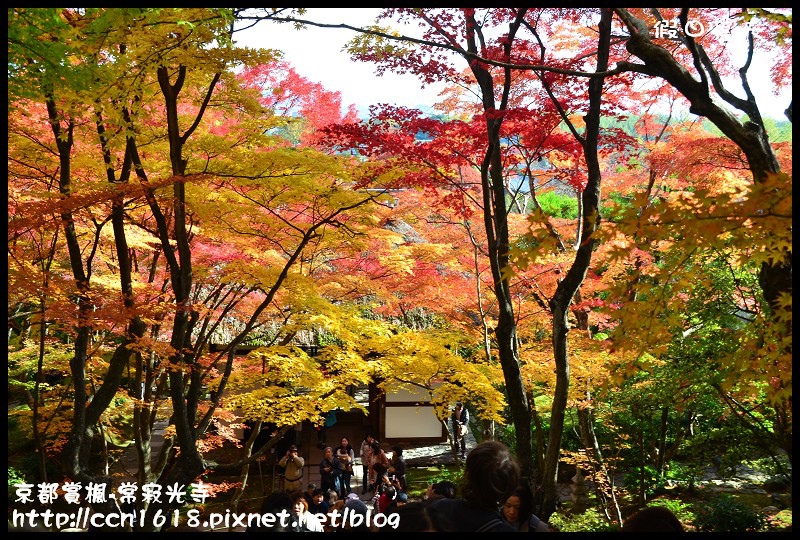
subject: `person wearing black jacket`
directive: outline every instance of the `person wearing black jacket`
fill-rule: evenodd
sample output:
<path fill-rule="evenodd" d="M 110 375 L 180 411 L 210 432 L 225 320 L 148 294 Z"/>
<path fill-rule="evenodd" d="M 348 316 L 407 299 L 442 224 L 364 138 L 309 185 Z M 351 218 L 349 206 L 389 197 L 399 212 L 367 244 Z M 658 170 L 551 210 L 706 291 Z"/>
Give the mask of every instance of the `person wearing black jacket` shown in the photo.
<path fill-rule="evenodd" d="M 388 470 L 389 477 L 401 491 L 405 492 L 407 490 L 406 473 L 406 463 L 403 457 L 403 450 L 401 445 L 394 445 L 392 448 L 392 456 Z"/>
<path fill-rule="evenodd" d="M 251 533 L 274 532 L 290 532 L 290 530 L 288 518 L 293 507 L 294 502 L 292 497 L 286 490 L 279 490 L 273 492 L 263 500 L 259 512 L 262 516 L 266 514 L 273 514 L 276 516 L 269 527 L 264 524 L 267 520 L 257 521 L 248 525 L 246 532 Z M 282 524 L 280 517 L 281 513 L 284 516 Z"/>
<path fill-rule="evenodd" d="M 340 485 L 340 477 L 339 477 L 341 466 L 339 461 L 335 456 L 332 448 L 329 446 L 324 448 L 324 454 L 320 464 L 321 488 L 326 495 L 326 497 L 331 489 L 338 495 L 341 490 Z"/>

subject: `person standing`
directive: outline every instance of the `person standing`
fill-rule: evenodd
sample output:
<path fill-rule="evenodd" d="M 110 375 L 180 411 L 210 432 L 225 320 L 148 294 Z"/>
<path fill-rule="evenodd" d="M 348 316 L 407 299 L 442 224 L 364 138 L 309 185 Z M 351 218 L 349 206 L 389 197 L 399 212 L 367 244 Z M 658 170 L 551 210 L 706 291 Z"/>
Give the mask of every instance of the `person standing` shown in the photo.
<path fill-rule="evenodd" d="M 399 490 L 404 492 L 407 490 L 406 473 L 406 463 L 403 457 L 403 450 L 401 445 L 392 445 L 392 454 L 388 471 L 390 477 L 399 489 Z"/>
<path fill-rule="evenodd" d="M 336 448 L 336 456 L 339 461 L 341 468 L 341 487 L 340 498 L 344 499 L 352 491 L 351 486 L 351 480 L 353 473 L 353 465 L 355 458 L 354 451 L 347 437 L 341 437 L 340 446 Z"/>
<path fill-rule="evenodd" d="M 372 457 L 371 459 L 372 463 L 370 481 L 371 485 L 371 489 L 376 489 L 381 481 L 381 474 L 388 477 L 388 470 L 390 463 L 388 457 L 382 449 L 378 441 L 373 441 L 371 445 L 370 445 Z"/>
<path fill-rule="evenodd" d="M 304 459 L 300 456 L 296 445 L 291 445 L 285 454 L 278 463 L 279 466 L 284 468 L 284 489 L 289 492 L 302 490 L 303 481 L 303 475 Z"/>
<path fill-rule="evenodd" d="M 338 495 L 341 491 L 340 484 L 340 465 L 338 460 L 335 456 L 332 448 L 328 446 L 324 450 L 324 454 L 320 464 L 321 488 L 327 497 L 330 490 Z"/>
<path fill-rule="evenodd" d="M 371 444 L 376 441 L 372 434 L 368 432 L 365 435 L 360 447 L 360 456 L 363 470 L 362 489 L 362 494 L 366 494 L 372 477 L 372 471 L 373 457 L 372 455 Z"/>
<path fill-rule="evenodd" d="M 452 430 L 454 442 L 457 450 L 460 448 L 460 458 L 463 459 L 466 457 L 466 442 L 465 437 L 469 420 L 469 415 L 468 411 L 461 402 L 456 402 L 455 407 L 451 416 Z"/>

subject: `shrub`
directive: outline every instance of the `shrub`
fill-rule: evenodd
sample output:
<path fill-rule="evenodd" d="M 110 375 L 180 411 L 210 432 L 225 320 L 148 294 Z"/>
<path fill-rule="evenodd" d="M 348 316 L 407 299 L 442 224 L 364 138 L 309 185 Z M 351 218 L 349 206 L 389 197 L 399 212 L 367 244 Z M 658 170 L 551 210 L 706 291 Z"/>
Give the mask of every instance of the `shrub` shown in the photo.
<path fill-rule="evenodd" d="M 659 498 L 651 501 L 649 506 L 661 506 L 671 511 L 678 519 L 682 523 L 691 523 L 695 517 L 691 503 L 686 503 L 678 499 Z"/>
<path fill-rule="evenodd" d="M 15 486 L 19 483 L 25 483 L 25 477 L 24 473 L 10 466 L 8 468 L 8 485 L 9 493 L 14 492 Z"/>
<path fill-rule="evenodd" d="M 746 504 L 737 501 L 729 494 L 721 494 L 706 503 L 699 503 L 695 508 L 695 518 L 693 524 L 698 532 L 758 532 L 766 527 L 767 519 L 765 515 Z"/>
<path fill-rule="evenodd" d="M 544 213 L 557 218 L 564 218 L 575 219 L 578 215 L 578 204 L 576 196 L 565 195 L 554 192 L 546 192 L 538 195 L 537 199 Z"/>
<path fill-rule="evenodd" d="M 660 490 L 664 488 L 665 484 L 665 478 L 656 471 L 655 467 L 649 464 L 642 467 L 634 467 L 625 474 L 625 487 L 633 492 L 637 492 L 643 490 L 648 497 L 652 497 Z"/>
<path fill-rule="evenodd" d="M 619 526 L 609 523 L 603 515 L 595 509 L 591 508 L 585 512 L 580 514 L 566 514 L 561 512 L 552 514 L 548 520 L 549 524 L 560 532 L 601 532 L 620 531 Z"/>

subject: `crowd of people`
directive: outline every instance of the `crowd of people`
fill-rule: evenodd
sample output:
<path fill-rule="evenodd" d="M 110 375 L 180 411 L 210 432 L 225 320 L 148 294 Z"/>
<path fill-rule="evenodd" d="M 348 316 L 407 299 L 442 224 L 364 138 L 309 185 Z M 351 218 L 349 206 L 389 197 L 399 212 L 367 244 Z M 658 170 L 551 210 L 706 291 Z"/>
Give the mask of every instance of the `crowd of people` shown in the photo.
<path fill-rule="evenodd" d="M 272 514 L 279 516 L 283 510 L 289 518 L 283 522 L 276 518 L 270 526 L 259 525 L 248 528 L 248 531 L 279 532 L 318 532 L 340 530 L 373 530 L 377 527 L 369 523 L 368 514 L 388 516 L 397 512 L 408 502 L 406 472 L 402 445 L 391 446 L 391 457 L 386 453 L 372 433 L 367 433 L 362 442 L 359 453 L 364 473 L 361 496 L 354 492 L 351 481 L 354 473 L 355 452 L 348 437 L 342 437 L 338 447 L 323 446 L 323 456 L 319 464 L 320 486 L 310 482 L 303 491 L 299 482 L 305 462 L 294 445 L 290 446 L 277 464 L 283 468 L 284 478 L 281 489 L 276 490 L 265 499 L 261 508 L 261 514 Z M 360 497 L 364 495 L 368 495 L 369 507 Z M 349 516 L 363 516 L 361 522 Z M 399 517 L 387 523 L 398 524 Z M 333 516 L 343 516 L 338 521 Z"/>
<path fill-rule="evenodd" d="M 349 463 L 354 460 L 354 452 L 347 438 L 342 438 L 336 450 L 326 446 L 320 466 L 321 486 L 307 485 L 305 492 L 295 489 L 276 492 L 266 499 L 261 513 L 276 513 L 283 508 L 291 518 L 286 524 L 270 528 L 300 532 L 316 532 L 355 529 L 375 531 L 387 526 L 396 531 L 481 531 L 487 532 L 549 530 L 546 524 L 530 512 L 531 503 L 530 490 L 523 489 L 518 464 L 508 448 L 498 441 L 486 441 L 475 447 L 467 457 L 459 499 L 458 486 L 448 481 L 431 483 L 423 500 L 409 502 L 407 491 L 406 466 L 401 445 L 392 446 L 390 459 L 372 434 L 366 434 L 361 449 L 361 457 L 366 473 L 365 493 L 371 493 L 368 506 L 352 489 L 346 477 Z M 284 459 L 290 466 L 294 454 L 291 447 Z M 352 516 L 363 516 L 363 520 L 354 520 Z"/>
<path fill-rule="evenodd" d="M 339 531 L 458 532 L 552 532 L 552 527 L 533 513 L 533 495 L 529 483 L 521 476 L 519 464 L 509 448 L 501 442 L 490 440 L 480 443 L 467 454 L 462 423 L 469 420 L 464 405 L 458 402 L 450 417 L 456 449 L 465 460 L 463 476 L 459 486 L 447 480 L 430 483 L 422 500 L 409 500 L 406 467 L 402 445 L 392 445 L 388 456 L 373 433 L 366 433 L 358 451 L 363 469 L 361 494 L 355 493 L 351 481 L 355 472 L 356 455 L 348 437 L 341 437 L 338 447 L 325 446 L 319 466 L 321 485 L 308 484 L 304 492 L 295 480 L 298 470 L 303 468 L 303 459 L 298 456 L 296 446 L 292 445 L 281 460 L 281 465 L 286 467 L 286 481 L 283 488 L 266 498 L 260 513 L 275 513 L 284 510 L 292 517 L 285 525 L 249 528 L 248 531 L 334 532 Z M 646 509 L 631 517 L 622 531 L 683 530 L 679 521 L 672 516 Z"/>

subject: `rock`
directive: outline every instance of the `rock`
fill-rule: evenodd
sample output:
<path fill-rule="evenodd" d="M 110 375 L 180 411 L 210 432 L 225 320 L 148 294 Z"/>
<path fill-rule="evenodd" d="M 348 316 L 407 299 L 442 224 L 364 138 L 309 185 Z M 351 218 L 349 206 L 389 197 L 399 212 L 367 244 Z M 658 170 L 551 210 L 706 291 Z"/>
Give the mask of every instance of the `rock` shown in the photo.
<path fill-rule="evenodd" d="M 777 492 L 782 493 L 788 491 L 791 484 L 789 480 L 785 476 L 779 475 L 768 478 L 763 484 L 763 489 L 768 492 L 773 493 Z"/>
<path fill-rule="evenodd" d="M 774 493 L 770 496 L 772 500 L 778 508 L 783 509 L 787 509 L 792 507 L 792 494 Z"/>
<path fill-rule="evenodd" d="M 779 513 L 780 509 L 774 506 L 767 506 L 759 510 L 764 514 L 769 515 L 773 515 Z"/>

